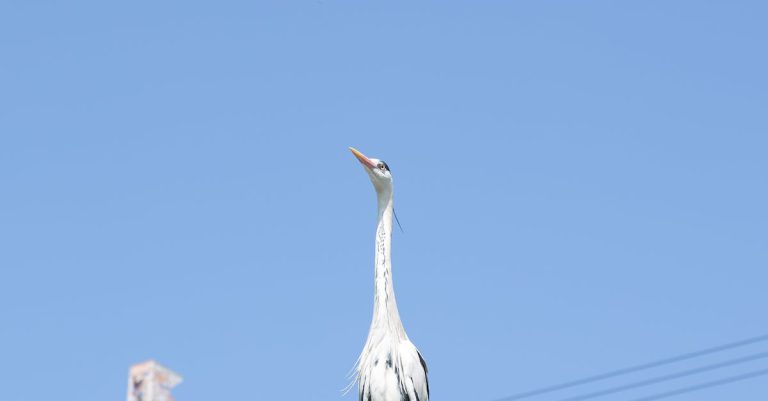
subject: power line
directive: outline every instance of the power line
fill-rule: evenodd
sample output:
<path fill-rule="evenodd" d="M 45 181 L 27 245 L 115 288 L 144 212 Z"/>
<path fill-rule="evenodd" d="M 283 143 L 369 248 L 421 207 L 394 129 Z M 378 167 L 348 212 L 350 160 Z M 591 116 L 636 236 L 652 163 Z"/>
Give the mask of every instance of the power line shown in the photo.
<path fill-rule="evenodd" d="M 748 362 L 768 357 L 768 352 L 764 352 L 705 366 L 648 379 L 625 385 L 618 386 L 561 400 L 562 401 L 580 401 L 601 396 L 658 383 L 704 372 Z"/>
<path fill-rule="evenodd" d="M 497 401 L 511 401 L 530 397 L 552 392 L 585 384 L 635 372 L 694 358 L 726 350 L 744 346 L 768 340 L 768 334 L 759 336 L 687 353 L 681 354 L 676 356 L 642 364 L 632 366 L 597 375 L 591 376 L 554 385 L 528 391 L 497 399 Z"/>
<path fill-rule="evenodd" d="M 686 393 L 727 384 L 752 378 L 768 374 L 768 369 L 763 369 L 743 374 L 703 383 L 656 394 L 631 400 L 632 401 L 652 401 L 661 399 Z"/>

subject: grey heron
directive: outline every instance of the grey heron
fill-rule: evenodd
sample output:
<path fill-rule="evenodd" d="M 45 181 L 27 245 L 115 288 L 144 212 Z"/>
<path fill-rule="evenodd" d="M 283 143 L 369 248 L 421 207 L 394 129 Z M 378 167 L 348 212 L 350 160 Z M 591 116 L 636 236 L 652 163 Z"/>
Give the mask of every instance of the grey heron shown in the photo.
<path fill-rule="evenodd" d="M 374 277 L 374 302 L 373 315 L 366 343 L 356 365 L 359 401 L 428 401 L 429 393 L 426 363 L 417 349 L 407 336 L 399 315 L 392 282 L 391 259 L 391 241 L 393 225 L 393 182 L 389 167 L 384 161 L 367 157 L 355 149 L 349 148 L 363 166 L 370 178 L 376 191 L 378 203 L 378 219 L 375 240 Z"/>

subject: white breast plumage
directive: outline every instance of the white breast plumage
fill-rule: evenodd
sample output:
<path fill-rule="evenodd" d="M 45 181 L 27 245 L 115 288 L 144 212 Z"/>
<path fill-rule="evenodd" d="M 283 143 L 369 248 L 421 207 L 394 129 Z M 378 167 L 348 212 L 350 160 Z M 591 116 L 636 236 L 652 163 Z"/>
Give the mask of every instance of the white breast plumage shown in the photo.
<path fill-rule="evenodd" d="M 409 340 L 403 340 L 398 343 L 386 340 L 366 352 L 359 365 L 359 401 L 428 401 L 429 393 L 426 364 L 414 345 Z"/>

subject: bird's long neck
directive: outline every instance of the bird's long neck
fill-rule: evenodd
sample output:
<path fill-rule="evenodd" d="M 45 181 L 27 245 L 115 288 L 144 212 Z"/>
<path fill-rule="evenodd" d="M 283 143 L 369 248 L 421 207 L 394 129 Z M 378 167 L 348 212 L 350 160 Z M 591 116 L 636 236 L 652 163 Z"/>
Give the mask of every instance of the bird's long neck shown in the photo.
<path fill-rule="evenodd" d="M 378 221 L 375 244 L 375 266 L 374 309 L 372 327 L 377 327 L 383 329 L 390 334 L 394 334 L 401 338 L 407 338 L 398 311 L 393 287 L 391 261 L 391 243 L 393 224 L 393 198 L 392 189 L 378 191 Z"/>

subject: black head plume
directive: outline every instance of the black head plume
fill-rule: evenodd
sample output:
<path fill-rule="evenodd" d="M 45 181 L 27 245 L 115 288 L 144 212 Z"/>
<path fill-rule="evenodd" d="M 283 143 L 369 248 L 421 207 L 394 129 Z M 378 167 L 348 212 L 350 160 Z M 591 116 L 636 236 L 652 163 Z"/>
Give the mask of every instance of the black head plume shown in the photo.
<path fill-rule="evenodd" d="M 394 208 L 393 210 L 393 214 L 397 223 L 399 228 L 400 228 L 401 232 L 404 233 L 404 231 L 395 212 Z"/>

